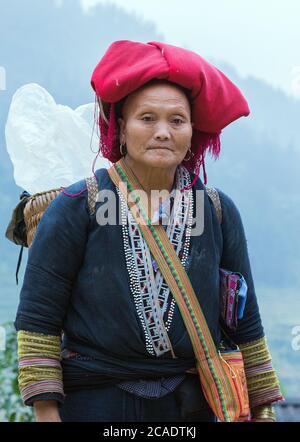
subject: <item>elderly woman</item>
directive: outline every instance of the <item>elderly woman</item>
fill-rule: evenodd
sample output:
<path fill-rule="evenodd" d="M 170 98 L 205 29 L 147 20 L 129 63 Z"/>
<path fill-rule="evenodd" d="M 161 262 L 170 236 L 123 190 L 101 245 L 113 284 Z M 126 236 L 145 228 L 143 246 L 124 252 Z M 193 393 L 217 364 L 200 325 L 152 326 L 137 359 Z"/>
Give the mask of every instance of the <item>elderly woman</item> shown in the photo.
<path fill-rule="evenodd" d="M 207 367 L 203 359 L 197 366 L 195 356 L 199 346 L 194 345 L 187 312 L 183 312 L 177 288 L 188 286 L 187 294 L 193 296 L 190 311 L 191 317 L 197 316 L 198 302 L 205 316 L 200 320 L 210 345 L 219 347 L 226 324 L 220 324 L 220 267 L 243 276 L 248 288 L 244 312 L 235 329 L 227 328 L 228 336 L 241 350 L 243 354 L 252 421 L 276 421 L 272 403 L 282 399 L 278 380 L 272 364 L 260 316 L 250 268 L 245 235 L 239 212 L 232 200 L 222 191 L 215 193 L 215 200 L 209 197 L 204 166 L 204 156 L 207 149 L 217 157 L 220 149 L 220 133 L 225 126 L 238 118 L 250 114 L 247 102 L 239 90 L 225 75 L 194 52 L 158 42 L 143 43 L 118 40 L 110 46 L 92 74 L 92 83 L 100 108 L 101 153 L 113 163 L 111 169 L 97 169 L 94 177 L 72 184 L 50 203 L 40 222 L 30 250 L 15 325 L 18 332 L 19 384 L 24 404 L 35 407 L 36 421 L 218 421 L 212 405 L 214 399 L 207 393 L 216 381 L 225 417 L 228 398 L 222 396 L 222 387 L 217 376 L 208 377 L 218 367 L 215 359 Z M 121 178 L 141 196 L 141 212 L 149 225 L 139 224 L 120 184 Z M 113 217 L 102 192 L 110 198 L 113 194 L 117 203 Z M 167 270 L 172 267 L 181 272 L 175 287 Z M 164 242 L 155 250 L 153 239 L 159 236 Z M 160 201 L 153 197 L 153 191 L 165 191 Z M 203 196 L 203 211 L 196 195 L 199 191 Z M 204 185 L 199 176 L 200 166 L 204 168 Z M 110 213 L 108 223 L 103 222 L 105 209 Z M 192 232 L 202 219 L 202 231 Z M 205 376 L 198 379 L 196 365 Z M 166 261 L 159 259 L 161 250 Z"/>

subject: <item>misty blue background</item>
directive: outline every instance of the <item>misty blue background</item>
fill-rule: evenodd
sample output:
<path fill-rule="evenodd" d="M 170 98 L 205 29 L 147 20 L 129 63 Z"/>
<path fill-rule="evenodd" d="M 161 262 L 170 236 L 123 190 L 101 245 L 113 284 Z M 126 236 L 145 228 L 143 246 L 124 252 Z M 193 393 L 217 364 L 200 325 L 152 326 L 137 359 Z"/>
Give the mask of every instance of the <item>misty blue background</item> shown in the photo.
<path fill-rule="evenodd" d="M 242 118 L 223 130 L 221 157 L 217 162 L 207 159 L 208 185 L 220 188 L 233 199 L 240 211 L 244 224 L 256 290 L 263 320 L 274 363 L 287 396 L 298 396 L 300 381 L 300 351 L 292 348 L 292 328 L 300 324 L 299 223 L 300 200 L 299 191 L 299 162 L 300 156 L 299 131 L 300 101 L 290 97 L 280 90 L 253 76 L 241 77 L 232 65 L 208 53 L 203 41 L 203 54 L 241 88 L 250 105 L 251 113 L 248 118 Z M 4 67 L 6 74 L 6 90 L 0 91 L 0 291 L 0 322 L 14 319 L 28 252 L 24 249 L 18 287 L 15 281 L 15 272 L 20 248 L 7 240 L 4 235 L 13 209 L 17 203 L 22 189 L 14 184 L 12 164 L 6 150 L 4 130 L 10 103 L 14 92 L 25 83 L 35 82 L 46 88 L 58 103 L 67 105 L 73 108 L 95 100 L 90 84 L 90 77 L 93 69 L 111 42 L 120 38 L 147 42 L 152 40 L 165 41 L 165 36 L 157 31 L 155 23 L 146 21 L 115 6 L 100 4 L 85 14 L 78 0 L 66 0 L 59 5 L 53 0 L 0 0 L 0 66 Z M 183 36 L 182 47 L 187 38 Z"/>

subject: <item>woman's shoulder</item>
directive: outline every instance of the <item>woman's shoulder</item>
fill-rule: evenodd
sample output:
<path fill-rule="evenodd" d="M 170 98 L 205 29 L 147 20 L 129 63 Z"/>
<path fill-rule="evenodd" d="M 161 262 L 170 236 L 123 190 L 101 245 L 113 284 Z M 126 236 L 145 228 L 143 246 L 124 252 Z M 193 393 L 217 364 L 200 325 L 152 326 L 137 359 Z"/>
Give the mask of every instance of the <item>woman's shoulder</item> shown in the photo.
<path fill-rule="evenodd" d="M 236 198 L 234 198 L 224 191 L 217 187 L 214 188 L 218 192 L 222 213 L 222 226 L 226 225 L 229 229 L 242 229 L 242 220 L 240 211 L 236 202 Z"/>
<path fill-rule="evenodd" d="M 214 206 L 217 212 L 219 211 L 221 216 L 222 222 L 233 221 L 241 218 L 239 210 L 235 201 L 235 199 L 226 192 L 218 187 L 214 186 L 206 185 L 207 186 L 202 185 L 208 195 L 211 202 Z"/>
<path fill-rule="evenodd" d="M 211 200 L 215 199 L 215 202 L 219 200 L 222 208 L 222 210 L 231 211 L 238 211 L 237 207 L 233 199 L 229 194 L 218 187 L 214 186 L 215 185 L 204 184 L 200 176 L 198 176 L 195 185 L 196 190 L 204 190 Z M 194 180 L 195 176 L 194 172 L 190 172 L 189 171 L 192 182 Z"/>
<path fill-rule="evenodd" d="M 55 219 L 59 217 L 63 219 L 66 217 L 73 216 L 73 213 L 77 215 L 81 212 L 88 214 L 88 195 L 86 179 L 82 178 L 77 181 L 67 185 L 68 186 L 62 186 L 60 191 L 56 197 L 52 199 L 46 208 L 42 219 L 51 216 Z"/>
<path fill-rule="evenodd" d="M 214 187 L 215 189 L 218 193 L 221 204 L 225 209 L 230 210 L 238 210 L 237 207 L 237 206 L 232 196 L 231 196 L 226 192 L 218 187 Z"/>
<path fill-rule="evenodd" d="M 99 189 L 105 187 L 108 173 L 106 168 L 96 169 L 95 173 L 89 176 L 83 177 L 77 181 L 70 184 L 66 186 L 61 188 L 61 191 L 56 198 L 49 204 L 53 207 L 57 207 L 64 206 L 64 210 L 79 210 L 81 206 L 88 212 L 90 212 L 90 204 L 92 198 L 96 198 Z"/>

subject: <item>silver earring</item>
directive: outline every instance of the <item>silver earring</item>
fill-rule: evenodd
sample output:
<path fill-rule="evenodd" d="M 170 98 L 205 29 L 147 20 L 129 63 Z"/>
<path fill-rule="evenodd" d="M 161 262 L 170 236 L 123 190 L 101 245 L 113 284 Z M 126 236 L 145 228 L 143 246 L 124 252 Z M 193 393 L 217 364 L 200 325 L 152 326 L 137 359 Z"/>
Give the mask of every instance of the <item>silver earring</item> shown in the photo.
<path fill-rule="evenodd" d="M 124 145 L 121 143 L 120 144 L 120 150 L 121 156 L 125 156 L 127 152 L 126 146 L 126 142 Z M 125 147 L 125 152 L 123 152 L 123 147 Z"/>
<path fill-rule="evenodd" d="M 188 161 L 192 158 L 193 154 L 191 150 L 191 145 L 188 149 L 188 151 L 190 154 L 189 158 L 184 158 L 183 161 Z"/>

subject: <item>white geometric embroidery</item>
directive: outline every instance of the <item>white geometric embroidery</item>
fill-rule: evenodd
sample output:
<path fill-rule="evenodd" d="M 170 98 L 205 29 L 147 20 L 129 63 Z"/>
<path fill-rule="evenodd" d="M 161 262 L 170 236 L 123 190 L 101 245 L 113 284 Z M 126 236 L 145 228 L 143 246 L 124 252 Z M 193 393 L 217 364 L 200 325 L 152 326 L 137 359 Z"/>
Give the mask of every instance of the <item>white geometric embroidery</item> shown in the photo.
<path fill-rule="evenodd" d="M 121 201 L 121 213 L 123 240 L 126 263 L 129 275 L 131 292 L 132 292 L 137 312 L 142 325 L 146 341 L 146 349 L 152 355 L 158 356 L 171 350 L 168 334 L 171 325 L 175 307 L 175 301 L 159 269 L 154 275 L 153 258 L 137 224 L 132 214 L 128 209 L 127 203 L 118 188 L 116 188 Z M 189 251 L 193 210 L 193 192 L 191 188 L 187 191 L 175 193 L 174 203 L 170 215 L 170 221 L 166 227 L 166 232 L 178 256 L 181 254 L 181 263 L 185 266 Z M 176 173 L 176 190 L 190 184 L 190 175 L 184 166 L 178 166 Z"/>

